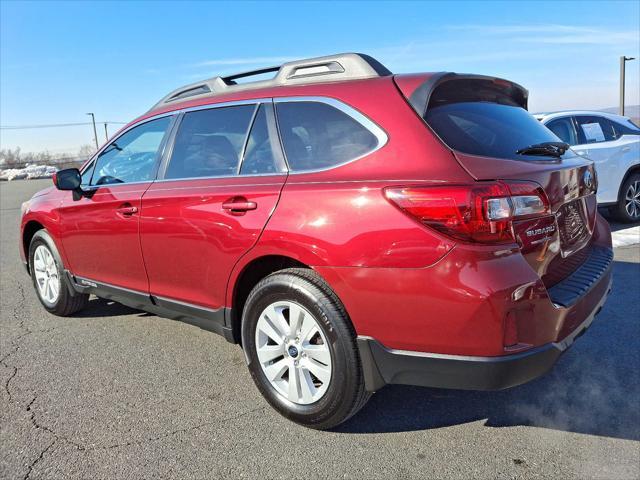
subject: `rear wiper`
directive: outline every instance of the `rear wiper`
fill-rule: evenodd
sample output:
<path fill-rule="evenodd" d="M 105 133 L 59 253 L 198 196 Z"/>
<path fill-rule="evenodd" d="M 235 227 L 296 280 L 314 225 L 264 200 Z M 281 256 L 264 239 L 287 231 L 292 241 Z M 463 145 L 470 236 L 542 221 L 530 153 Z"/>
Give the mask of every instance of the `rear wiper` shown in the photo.
<path fill-rule="evenodd" d="M 517 154 L 526 155 L 544 155 L 553 156 L 559 158 L 563 155 L 570 146 L 569 144 L 562 142 L 545 142 L 541 143 L 535 144 L 522 148 L 516 151 Z"/>

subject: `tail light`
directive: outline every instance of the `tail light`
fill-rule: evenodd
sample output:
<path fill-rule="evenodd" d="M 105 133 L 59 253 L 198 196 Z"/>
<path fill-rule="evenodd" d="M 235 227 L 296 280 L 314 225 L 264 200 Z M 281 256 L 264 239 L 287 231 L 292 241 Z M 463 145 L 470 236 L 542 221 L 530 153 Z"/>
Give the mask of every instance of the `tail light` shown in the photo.
<path fill-rule="evenodd" d="M 533 182 L 479 182 L 472 185 L 424 187 L 392 187 L 385 189 L 386 198 L 407 214 L 416 219 L 422 224 L 461 241 L 491 244 L 514 243 L 516 238 L 513 229 L 513 221 L 546 215 L 550 213 L 549 201 L 541 186 Z"/>

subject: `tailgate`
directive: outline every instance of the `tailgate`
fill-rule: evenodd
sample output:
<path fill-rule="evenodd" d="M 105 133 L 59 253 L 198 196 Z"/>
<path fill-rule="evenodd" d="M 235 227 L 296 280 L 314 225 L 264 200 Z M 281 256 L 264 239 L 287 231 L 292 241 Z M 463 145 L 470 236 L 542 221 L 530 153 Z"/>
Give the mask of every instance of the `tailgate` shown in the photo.
<path fill-rule="evenodd" d="M 475 156 L 456 152 L 455 156 L 462 166 L 477 180 L 521 180 L 534 181 L 543 187 L 550 201 L 552 216 L 520 222 L 514 224 L 515 233 L 524 256 L 541 278 L 547 287 L 554 285 L 574 272 L 588 257 L 590 250 L 590 242 L 595 222 L 597 209 L 595 177 L 592 162 L 575 155 L 555 161 L 523 161 Z"/>

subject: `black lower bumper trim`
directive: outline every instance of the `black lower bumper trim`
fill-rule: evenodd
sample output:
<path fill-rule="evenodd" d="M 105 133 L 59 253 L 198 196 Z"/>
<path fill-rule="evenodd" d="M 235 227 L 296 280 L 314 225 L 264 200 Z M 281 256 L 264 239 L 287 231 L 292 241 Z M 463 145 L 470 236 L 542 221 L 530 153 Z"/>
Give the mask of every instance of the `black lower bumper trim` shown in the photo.
<path fill-rule="evenodd" d="M 501 390 L 522 384 L 541 376 L 551 369 L 557 360 L 591 324 L 605 302 L 611 287 L 610 283 L 606 293 L 589 316 L 569 335 L 560 342 L 549 343 L 520 353 L 495 357 L 465 356 L 416 352 L 388 349 L 373 338 L 359 336 L 357 340 L 361 359 L 366 387 L 368 391 L 376 391 L 388 384 L 401 384 L 440 388 L 471 390 Z"/>
<path fill-rule="evenodd" d="M 547 345 L 519 354 L 497 357 L 472 357 L 432 354 L 425 354 L 387 349 L 374 339 L 358 338 L 360 351 L 367 350 L 373 362 L 365 367 L 365 378 L 368 389 L 375 391 L 387 384 L 401 384 L 441 388 L 472 390 L 500 390 L 521 384 L 544 374 L 551 368 L 562 353 L 561 349 L 552 344 Z"/>

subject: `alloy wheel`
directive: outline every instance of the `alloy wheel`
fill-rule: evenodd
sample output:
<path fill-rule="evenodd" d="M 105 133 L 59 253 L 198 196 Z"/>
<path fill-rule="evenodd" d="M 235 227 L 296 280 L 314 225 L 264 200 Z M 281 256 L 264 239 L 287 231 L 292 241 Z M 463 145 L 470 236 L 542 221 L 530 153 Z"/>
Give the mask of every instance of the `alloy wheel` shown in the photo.
<path fill-rule="evenodd" d="M 327 340 L 317 321 L 312 314 L 299 304 L 289 301 L 280 301 L 270 304 L 261 314 L 256 325 L 255 338 L 257 356 L 263 372 L 273 388 L 286 399 L 295 404 L 306 405 L 316 402 L 324 396 L 330 383 L 332 374 L 332 358 Z"/>
<path fill-rule="evenodd" d="M 55 304 L 59 296 L 61 283 L 60 282 L 59 273 L 53 256 L 49 248 L 43 245 L 39 245 L 34 252 L 34 273 L 39 294 L 42 299 L 51 304 Z"/>
<path fill-rule="evenodd" d="M 627 213 L 631 219 L 636 220 L 640 219 L 640 181 L 635 181 L 630 184 L 626 192 L 625 197 L 625 208 Z"/>

